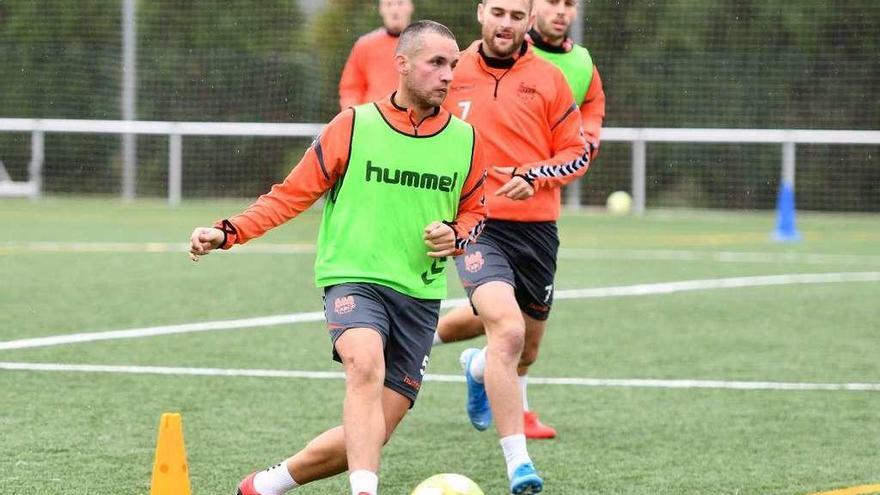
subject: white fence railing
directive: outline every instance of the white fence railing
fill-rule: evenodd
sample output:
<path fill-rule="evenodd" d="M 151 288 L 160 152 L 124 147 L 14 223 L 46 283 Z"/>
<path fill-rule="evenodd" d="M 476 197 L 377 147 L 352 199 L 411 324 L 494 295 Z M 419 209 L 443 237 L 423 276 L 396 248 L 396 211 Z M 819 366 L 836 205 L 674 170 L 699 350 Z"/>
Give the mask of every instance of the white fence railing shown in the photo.
<path fill-rule="evenodd" d="M 179 204 L 182 198 L 183 136 L 245 136 L 314 137 L 321 132 L 323 124 L 238 123 L 135 121 L 0 118 L 0 132 L 31 132 L 31 157 L 28 169 L 28 182 L 0 182 L 0 196 L 8 195 L 39 197 L 42 191 L 42 170 L 44 158 L 44 133 L 73 133 L 167 135 L 169 139 L 168 164 L 168 200 L 171 205 Z M 781 145 L 781 177 L 783 183 L 793 186 L 795 173 L 795 145 L 800 144 L 874 145 L 880 145 L 880 131 L 830 130 L 719 129 L 678 128 L 605 128 L 602 132 L 602 142 L 629 142 L 632 146 L 632 179 L 633 213 L 642 214 L 645 208 L 646 144 L 651 142 L 708 143 L 768 143 Z M 579 206 L 578 182 L 566 192 L 566 204 L 573 206 Z"/>

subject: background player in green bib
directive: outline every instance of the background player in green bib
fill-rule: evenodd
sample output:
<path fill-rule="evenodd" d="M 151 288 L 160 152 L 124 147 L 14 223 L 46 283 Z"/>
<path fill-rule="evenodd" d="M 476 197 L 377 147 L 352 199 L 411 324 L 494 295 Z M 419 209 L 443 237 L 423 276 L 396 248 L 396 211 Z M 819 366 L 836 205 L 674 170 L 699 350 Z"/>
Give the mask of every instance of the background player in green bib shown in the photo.
<path fill-rule="evenodd" d="M 398 90 L 383 100 L 345 110 L 329 123 L 288 177 L 240 214 L 192 232 L 190 255 L 195 260 L 217 248 L 227 249 L 257 237 L 297 215 L 326 193 L 315 267 L 316 284 L 324 288 L 325 310 L 335 359 L 343 363 L 346 376 L 346 395 L 343 408 L 343 425 L 325 431 L 292 457 L 268 469 L 248 475 L 238 486 L 239 495 L 278 495 L 304 484 L 349 470 L 352 495 L 377 495 L 380 450 L 416 399 L 426 369 L 441 299 L 446 296 L 445 259 L 460 252 L 480 234 L 486 214 L 483 186 L 485 171 L 480 143 L 472 127 L 442 109 L 460 51 L 450 30 L 433 21 L 418 21 L 402 32 L 396 55 Z"/>
<path fill-rule="evenodd" d="M 600 133 L 605 114 L 605 96 L 600 76 L 589 51 L 568 37 L 571 25 L 578 14 L 579 0 L 534 0 L 534 7 L 536 21 L 527 38 L 536 54 L 556 65 L 565 75 L 581 114 L 585 135 L 591 150 L 591 162 L 596 157 L 600 143 Z"/>

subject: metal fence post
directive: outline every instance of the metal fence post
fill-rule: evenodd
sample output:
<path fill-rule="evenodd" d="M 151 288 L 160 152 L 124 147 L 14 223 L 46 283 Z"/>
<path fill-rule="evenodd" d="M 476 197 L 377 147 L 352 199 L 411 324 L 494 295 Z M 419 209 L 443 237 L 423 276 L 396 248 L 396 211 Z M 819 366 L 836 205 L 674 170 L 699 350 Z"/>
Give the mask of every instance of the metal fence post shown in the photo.
<path fill-rule="evenodd" d="M 643 215 L 645 210 L 646 194 L 646 141 L 639 139 L 635 139 L 632 144 L 632 181 L 633 213 L 636 215 Z"/>
<path fill-rule="evenodd" d="M 40 198 L 42 194 L 43 174 L 42 170 L 45 156 L 44 131 L 32 131 L 31 140 L 31 159 L 28 166 L 29 172 L 29 180 L 33 186 L 30 195 L 31 199 L 36 199 Z"/>
<path fill-rule="evenodd" d="M 136 4 L 135 0 L 123 0 L 122 31 L 123 55 L 121 105 L 122 119 L 126 121 L 136 120 Z M 127 133 L 122 136 L 123 157 L 122 172 L 122 199 L 129 201 L 134 199 L 136 194 L 137 167 L 136 162 L 136 135 L 132 133 Z"/>
<path fill-rule="evenodd" d="M 795 142 L 785 142 L 782 146 L 782 153 L 783 157 L 782 164 L 782 173 L 781 178 L 783 183 L 794 188 L 795 178 L 796 157 L 795 148 Z"/>
<path fill-rule="evenodd" d="M 171 134 L 169 137 L 169 158 L 168 181 L 168 200 L 170 206 L 176 206 L 180 204 L 182 197 L 182 138 L 180 134 Z"/>
<path fill-rule="evenodd" d="M 801 237 L 796 226 L 795 185 L 795 162 L 796 158 L 795 145 L 794 141 L 787 141 L 782 143 L 782 163 L 781 180 L 777 202 L 777 224 L 772 237 L 779 242 L 799 241 Z"/>

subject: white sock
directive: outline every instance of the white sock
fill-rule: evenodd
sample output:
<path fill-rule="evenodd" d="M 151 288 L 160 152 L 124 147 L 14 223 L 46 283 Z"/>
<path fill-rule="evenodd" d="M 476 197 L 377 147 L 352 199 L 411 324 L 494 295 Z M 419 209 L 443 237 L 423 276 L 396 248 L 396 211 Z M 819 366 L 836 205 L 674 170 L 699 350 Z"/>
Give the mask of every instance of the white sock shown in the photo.
<path fill-rule="evenodd" d="M 444 343 L 444 341 L 440 338 L 439 333 L 440 332 L 435 331 L 433 339 L 432 346 L 436 346 Z"/>
<path fill-rule="evenodd" d="M 265 470 L 258 472 L 254 479 L 254 487 L 259 494 L 263 495 L 281 495 L 299 485 L 294 481 L 286 466 L 286 461 Z"/>
<path fill-rule="evenodd" d="M 377 495 L 378 485 L 378 478 L 377 474 L 366 470 L 358 470 L 351 473 L 349 477 L 352 492 L 352 495 L 361 495 L 365 494 L 370 495 Z"/>
<path fill-rule="evenodd" d="M 526 446 L 526 438 L 524 434 L 514 434 L 501 439 L 500 442 L 505 458 L 507 466 L 508 477 L 511 478 L 515 469 L 524 463 L 532 463 L 528 454 Z"/>
<path fill-rule="evenodd" d="M 469 371 L 475 380 L 480 383 L 483 383 L 486 363 L 486 348 L 484 347 L 471 359 Z"/>
<path fill-rule="evenodd" d="M 527 375 L 523 375 L 518 377 L 519 379 L 519 383 L 521 391 L 523 408 L 524 411 L 530 411 L 527 397 Z"/>

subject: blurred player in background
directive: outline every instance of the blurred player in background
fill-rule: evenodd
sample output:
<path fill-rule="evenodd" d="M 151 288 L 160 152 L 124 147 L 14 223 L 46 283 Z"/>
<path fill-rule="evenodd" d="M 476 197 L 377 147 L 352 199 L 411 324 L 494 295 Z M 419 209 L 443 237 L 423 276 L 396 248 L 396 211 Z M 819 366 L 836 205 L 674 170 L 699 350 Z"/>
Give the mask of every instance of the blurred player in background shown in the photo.
<path fill-rule="evenodd" d="M 571 25 L 578 15 L 579 0 L 533 0 L 536 17 L 534 27 L 529 32 L 526 38 L 531 44 L 535 53 L 558 67 L 566 77 L 580 111 L 584 132 L 591 151 L 591 161 L 597 157 L 600 141 L 600 135 L 605 113 L 605 96 L 600 76 L 588 50 L 584 47 L 575 43 L 569 36 Z"/>
<path fill-rule="evenodd" d="M 349 107 L 378 100 L 386 96 L 396 89 L 398 81 L 395 60 L 395 51 L 400 34 L 409 24 L 414 10 L 412 0 L 379 0 L 379 13 L 384 26 L 360 37 L 354 45 L 342 72 L 339 88 L 340 108 L 343 110 Z"/>
<path fill-rule="evenodd" d="M 580 115 L 565 77 L 554 65 L 536 56 L 524 38 L 532 20 L 530 0 L 483 0 L 477 10 L 483 37 L 463 52 L 445 107 L 472 124 L 486 141 L 486 163 L 491 167 L 486 186 L 490 216 L 481 238 L 456 259 L 457 270 L 474 308 L 458 308 L 440 318 L 436 340 L 453 341 L 486 332 L 487 348 L 466 350 L 460 355 L 468 386 L 468 414 L 475 429 L 486 430 L 494 418 L 507 464 L 511 493 L 537 493 L 544 488 L 526 449 L 521 389 L 516 369 L 531 357 L 523 351 L 538 348 L 551 307 L 558 246 L 556 222 L 560 212 L 560 187 L 584 175 L 589 163 L 589 151 L 582 132 Z"/>
<path fill-rule="evenodd" d="M 207 228 L 196 228 L 192 235 L 190 255 L 195 260 L 217 248 L 227 249 L 255 238 L 297 216 L 322 195 L 328 193 L 319 235 L 315 269 L 317 286 L 324 287 L 325 311 L 335 359 L 344 365 L 346 385 L 342 425 L 324 432 L 293 456 L 275 466 L 248 476 L 239 484 L 238 495 L 280 495 L 296 487 L 350 470 L 351 495 L 377 495 L 380 451 L 408 410 L 413 406 L 425 374 L 442 298 L 446 297 L 445 257 L 459 253 L 480 234 L 486 211 L 483 187 L 485 172 L 481 149 L 474 128 L 442 109 L 459 55 L 456 39 L 446 27 L 431 21 L 420 21 L 404 29 L 397 50 L 398 90 L 380 101 L 343 110 L 328 125 L 286 179 L 238 215 Z"/>

